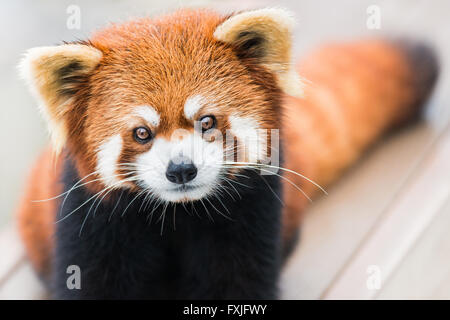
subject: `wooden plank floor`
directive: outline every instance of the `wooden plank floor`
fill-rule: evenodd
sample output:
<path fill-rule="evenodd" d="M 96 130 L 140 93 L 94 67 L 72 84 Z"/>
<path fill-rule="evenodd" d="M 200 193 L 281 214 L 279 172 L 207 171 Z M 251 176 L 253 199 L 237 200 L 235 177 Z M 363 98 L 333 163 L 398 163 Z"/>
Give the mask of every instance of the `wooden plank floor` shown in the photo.
<path fill-rule="evenodd" d="M 344 299 L 348 298 L 369 299 L 426 298 L 450 299 L 450 238 L 446 235 L 450 225 L 450 142 L 449 69 L 450 45 L 446 31 L 450 29 L 450 20 L 446 16 L 450 10 L 450 1 L 375 1 L 363 0 L 358 2 L 347 0 L 337 2 L 322 0 L 285 0 L 275 4 L 287 7 L 296 13 L 299 21 L 296 31 L 296 50 L 300 52 L 328 39 L 350 38 L 362 35 L 405 34 L 430 40 L 435 46 L 441 58 L 441 78 L 424 121 L 395 133 L 372 148 L 359 163 L 338 182 L 329 189 L 329 195 L 314 202 L 303 225 L 301 242 L 283 272 L 280 286 L 283 299 Z M 0 230 L 0 299 L 39 299 L 45 297 L 45 291 L 25 258 L 13 224 L 9 223 Z M 126 6 L 116 4 L 106 12 L 100 11 L 101 5 L 92 9 L 99 15 L 88 14 L 85 19 L 88 31 L 107 20 L 117 20 Z M 365 28 L 365 10 L 369 4 L 378 4 L 382 11 L 382 31 L 369 31 Z M 23 170 L 32 154 L 23 157 L 24 150 L 16 154 L 12 148 L 10 159 L 22 159 L 21 167 L 5 173 L 10 181 L 20 181 L 19 176 L 8 176 L 16 170 Z M 42 33 L 49 37 L 39 39 L 40 45 L 54 42 L 55 37 L 67 38 L 67 34 L 52 29 Z M 41 9 L 36 19 L 51 19 L 55 24 L 62 19 L 56 13 L 56 3 L 48 14 Z M 374 275 L 373 270 L 379 271 L 380 287 L 373 288 L 368 283 Z M 206 5 L 239 8 L 237 4 L 219 4 L 214 1 L 205 1 Z M 253 1 L 249 6 L 275 5 L 271 1 Z M 36 152 L 40 143 L 32 140 L 30 148 Z M 9 213 L 14 205 L 11 201 L 2 209 Z M 18 107 L 18 119 L 29 110 Z M 147 2 L 135 0 L 136 6 L 149 6 Z M 24 103 L 22 86 L 21 97 L 16 100 L 18 105 Z M 11 198 L 15 199 L 20 188 L 18 184 Z M 25 121 L 34 123 L 38 121 L 36 116 Z M 10 188 L 2 188 L 2 195 L 8 194 Z M 24 39 L 27 46 L 37 44 Z M 160 4 L 157 8 L 146 12 L 162 9 Z M 10 93 L 20 92 L 16 87 Z M 31 127 L 37 132 L 43 128 Z M 87 3 L 81 6 L 92 8 Z"/>
<path fill-rule="evenodd" d="M 0 251 L 2 259 L 0 261 L 0 299 L 39 299 L 45 297 L 45 290 L 33 271 L 30 264 L 25 257 L 24 250 L 16 231 L 15 225 L 9 223 L 0 233 Z"/>

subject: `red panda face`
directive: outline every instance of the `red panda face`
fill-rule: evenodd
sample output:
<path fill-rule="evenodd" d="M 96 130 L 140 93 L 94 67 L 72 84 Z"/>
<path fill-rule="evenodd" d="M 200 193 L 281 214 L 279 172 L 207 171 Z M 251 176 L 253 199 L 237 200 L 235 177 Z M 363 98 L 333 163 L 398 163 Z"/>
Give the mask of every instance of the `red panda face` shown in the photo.
<path fill-rule="evenodd" d="M 56 49 L 47 48 L 36 57 L 30 52 L 28 60 L 31 78 L 46 77 L 44 86 L 41 79 L 31 79 L 41 100 L 55 141 L 65 145 L 74 158 L 81 177 L 91 174 L 91 188 L 95 190 L 127 188 L 150 194 L 158 199 L 175 202 L 196 200 L 207 196 L 219 188 L 225 178 L 235 173 L 228 163 L 235 161 L 239 149 L 243 152 L 245 161 L 258 162 L 269 146 L 267 138 L 259 139 L 261 130 L 279 129 L 280 125 L 280 87 L 288 91 L 296 81 L 285 60 L 289 55 L 289 26 L 279 21 L 285 13 L 278 10 L 266 9 L 235 15 L 227 19 L 209 11 L 181 11 L 157 20 L 144 19 L 110 27 L 94 35 L 89 43 L 64 45 Z M 270 41 L 276 36 L 278 44 Z"/>

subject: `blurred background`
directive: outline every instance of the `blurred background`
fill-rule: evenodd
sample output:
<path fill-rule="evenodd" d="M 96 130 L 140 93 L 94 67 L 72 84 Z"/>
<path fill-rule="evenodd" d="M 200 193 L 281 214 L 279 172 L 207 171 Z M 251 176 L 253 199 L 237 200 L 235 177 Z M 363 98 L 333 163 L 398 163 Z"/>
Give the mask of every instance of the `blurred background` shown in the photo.
<path fill-rule="evenodd" d="M 42 289 L 30 270 L 15 234 L 12 216 L 30 166 L 48 140 L 44 124 L 38 113 L 36 104 L 18 75 L 16 67 L 23 52 L 30 47 L 59 44 L 64 41 L 88 38 L 92 31 L 110 22 L 118 22 L 134 17 L 160 14 L 181 7 L 211 7 L 223 12 L 269 6 L 285 7 L 294 12 L 298 22 L 295 31 L 294 57 L 298 60 L 307 50 L 325 42 L 367 37 L 404 35 L 425 40 L 435 47 L 441 61 L 441 76 L 436 90 L 429 104 L 424 121 L 391 136 L 371 150 L 364 159 L 339 182 L 330 189 L 330 195 L 314 203 L 304 225 L 301 244 L 284 271 L 281 286 L 283 298 L 450 298 L 450 241 L 446 234 L 450 226 L 450 136 L 447 123 L 450 117 L 448 68 L 450 53 L 448 33 L 450 29 L 450 1 L 442 0 L 427 1 L 423 0 L 295 0 L 273 1 L 258 0 L 226 1 L 211 0 L 195 1 L 112 0 L 90 1 L 72 0 L 0 1 L 0 26 L 3 46 L 0 55 L 0 95 L 2 107 L 0 111 L 0 133 L 2 140 L 0 155 L 0 298 L 41 298 Z M 79 12 L 80 25 L 73 24 L 69 18 Z"/>

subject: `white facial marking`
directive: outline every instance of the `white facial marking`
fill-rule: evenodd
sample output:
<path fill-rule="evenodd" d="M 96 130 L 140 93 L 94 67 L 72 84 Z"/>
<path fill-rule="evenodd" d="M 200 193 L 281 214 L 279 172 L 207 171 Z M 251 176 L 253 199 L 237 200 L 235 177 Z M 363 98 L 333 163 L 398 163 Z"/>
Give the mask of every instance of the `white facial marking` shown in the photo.
<path fill-rule="evenodd" d="M 240 116 L 236 114 L 232 114 L 228 119 L 231 125 L 231 130 L 234 136 L 236 136 L 239 141 L 241 145 L 245 150 L 247 155 L 248 156 L 241 160 L 244 161 L 256 162 L 262 159 L 263 155 L 266 155 L 267 151 L 267 139 L 265 130 L 260 129 L 260 126 L 257 120 L 253 118 L 244 116 Z M 242 155 L 238 153 L 238 158 L 242 156 Z"/>
<path fill-rule="evenodd" d="M 198 94 L 187 99 L 184 106 L 184 113 L 186 118 L 192 120 L 199 110 L 203 105 L 204 98 Z"/>
<path fill-rule="evenodd" d="M 120 179 L 115 178 L 117 166 L 119 158 L 122 148 L 122 137 L 118 134 L 109 138 L 98 148 L 97 159 L 97 168 L 103 181 L 106 186 L 110 186 L 114 185 L 118 187 Z"/>
<path fill-rule="evenodd" d="M 163 138 L 156 138 L 151 149 L 137 158 L 138 170 L 146 187 L 150 187 L 152 193 L 163 200 L 177 202 L 200 199 L 211 193 L 219 182 L 220 171 L 223 160 L 223 154 L 222 141 L 219 139 L 213 142 L 208 142 L 203 139 L 199 133 L 194 133 L 184 130 L 186 134 L 174 134 L 171 140 Z M 181 185 L 170 182 L 165 176 L 169 161 L 181 155 L 190 159 L 197 169 L 197 176 L 191 181 L 185 184 L 185 190 Z M 183 135 L 183 139 L 179 136 Z"/>
<path fill-rule="evenodd" d="M 160 121 L 160 117 L 159 115 L 153 107 L 146 105 L 142 105 L 144 106 L 139 106 L 135 108 L 135 113 L 139 116 L 141 117 L 150 124 L 154 126 L 158 126 Z"/>

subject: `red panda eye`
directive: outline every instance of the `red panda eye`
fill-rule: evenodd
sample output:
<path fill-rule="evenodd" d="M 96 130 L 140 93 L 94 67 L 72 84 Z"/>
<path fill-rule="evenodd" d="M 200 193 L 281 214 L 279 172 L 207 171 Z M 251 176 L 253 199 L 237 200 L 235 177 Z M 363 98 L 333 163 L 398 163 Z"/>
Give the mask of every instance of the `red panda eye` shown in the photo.
<path fill-rule="evenodd" d="M 205 116 L 200 119 L 202 130 L 204 132 L 213 128 L 215 128 L 216 124 L 216 119 L 214 116 L 210 115 L 209 116 Z"/>
<path fill-rule="evenodd" d="M 150 130 L 144 127 L 139 127 L 135 129 L 134 130 L 134 139 L 138 142 L 142 144 L 144 144 L 151 140 L 152 137 L 151 132 Z"/>

